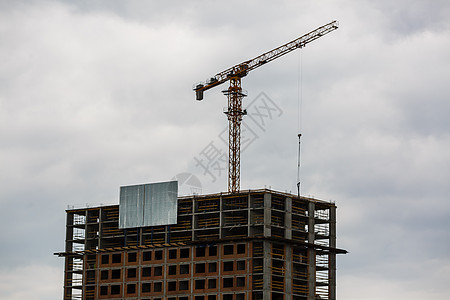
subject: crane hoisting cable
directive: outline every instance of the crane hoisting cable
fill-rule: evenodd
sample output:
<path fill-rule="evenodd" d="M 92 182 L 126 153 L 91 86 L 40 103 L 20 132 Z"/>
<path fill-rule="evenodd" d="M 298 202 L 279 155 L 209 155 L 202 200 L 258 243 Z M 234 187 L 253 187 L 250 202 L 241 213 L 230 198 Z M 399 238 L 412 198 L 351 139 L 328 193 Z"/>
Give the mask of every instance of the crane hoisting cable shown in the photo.
<path fill-rule="evenodd" d="M 223 92 L 228 97 L 228 109 L 226 112 L 229 123 L 229 155 L 228 178 L 228 191 L 232 193 L 238 192 L 240 188 L 240 149 L 241 123 L 243 116 L 247 113 L 242 108 L 242 99 L 246 95 L 241 86 L 241 78 L 246 76 L 249 72 L 292 51 L 304 47 L 309 43 L 338 28 L 338 21 L 332 21 L 292 41 L 272 50 L 220 72 L 206 81 L 195 85 L 193 89 L 196 93 L 196 100 L 203 100 L 204 91 L 219 85 L 227 81 L 230 82 L 229 88 Z"/>

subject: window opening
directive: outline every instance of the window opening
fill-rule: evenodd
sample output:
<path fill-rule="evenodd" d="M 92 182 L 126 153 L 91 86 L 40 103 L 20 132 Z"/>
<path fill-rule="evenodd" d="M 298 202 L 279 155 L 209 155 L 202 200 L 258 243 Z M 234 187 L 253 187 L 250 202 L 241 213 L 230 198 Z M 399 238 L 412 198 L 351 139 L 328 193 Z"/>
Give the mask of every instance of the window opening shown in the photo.
<path fill-rule="evenodd" d="M 223 300 L 233 300 L 233 294 L 224 294 L 223 296 Z"/>
<path fill-rule="evenodd" d="M 158 267 L 154 267 L 154 276 L 162 276 L 162 266 L 156 266 Z"/>
<path fill-rule="evenodd" d="M 200 264 L 196 264 L 195 267 L 195 272 L 198 273 L 205 273 L 205 263 L 198 263 Z"/>
<path fill-rule="evenodd" d="M 179 281 L 179 290 L 182 291 L 189 290 L 189 281 L 187 280 L 182 280 L 184 281 Z"/>
<path fill-rule="evenodd" d="M 237 270 L 245 270 L 245 260 L 239 260 L 236 262 L 237 268 Z"/>
<path fill-rule="evenodd" d="M 234 251 L 234 245 L 224 245 L 223 250 L 224 248 L 224 255 L 232 255 Z"/>
<path fill-rule="evenodd" d="M 243 293 L 239 294 L 236 294 L 236 300 L 244 300 L 245 298 L 245 294 Z"/>
<path fill-rule="evenodd" d="M 101 257 L 101 263 L 104 264 L 109 264 L 109 255 L 107 254 L 103 255 Z"/>
<path fill-rule="evenodd" d="M 108 270 L 102 270 L 101 273 L 101 280 L 107 280 L 108 278 Z"/>
<path fill-rule="evenodd" d="M 161 292 L 162 290 L 162 282 L 154 282 L 154 292 Z"/>
<path fill-rule="evenodd" d="M 214 289 L 218 286 L 217 285 L 216 279 L 208 279 L 208 289 Z"/>
<path fill-rule="evenodd" d="M 132 294 L 136 293 L 136 284 L 127 284 L 127 294 Z"/>
<path fill-rule="evenodd" d="M 111 294 L 114 295 L 120 294 L 120 285 L 112 285 L 111 288 Z"/>
<path fill-rule="evenodd" d="M 233 271 L 233 261 L 227 261 L 223 263 L 224 271 Z"/>
<path fill-rule="evenodd" d="M 177 257 L 177 249 L 173 249 L 169 250 L 169 259 L 176 259 Z"/>
<path fill-rule="evenodd" d="M 142 293 L 147 293 L 151 291 L 151 283 L 142 283 Z"/>
<path fill-rule="evenodd" d="M 217 246 L 213 245 L 211 246 L 209 246 L 209 256 L 217 256 Z"/>
<path fill-rule="evenodd" d="M 237 247 L 237 254 L 244 254 L 245 252 L 245 244 L 238 244 Z"/>
<path fill-rule="evenodd" d="M 158 250 L 154 252 L 155 256 L 155 260 L 162 260 L 163 254 L 162 250 Z"/>
<path fill-rule="evenodd" d="M 176 281 L 169 281 L 168 284 L 168 291 L 175 291 L 176 289 Z"/>
<path fill-rule="evenodd" d="M 112 257 L 112 262 L 113 264 L 120 263 L 121 263 L 121 254 L 113 254 Z"/>
<path fill-rule="evenodd" d="M 142 276 L 145 277 L 150 277 L 151 275 L 151 267 L 143 267 L 142 270 Z"/>
<path fill-rule="evenodd" d="M 111 271 L 111 278 L 114 279 L 120 279 L 121 275 L 120 277 L 121 273 L 121 269 L 115 269 Z"/>
<path fill-rule="evenodd" d="M 108 286 L 101 286 L 100 289 L 100 295 L 107 295 L 108 293 Z"/>
<path fill-rule="evenodd" d="M 189 258 L 190 250 L 189 248 L 184 248 L 180 249 L 180 258 Z"/>
<path fill-rule="evenodd" d="M 200 280 L 195 280 L 195 289 L 204 289 L 205 287 L 205 280 L 203 279 L 198 279 Z"/>
<path fill-rule="evenodd" d="M 128 278 L 136 278 L 137 276 L 137 269 L 135 268 L 131 268 L 127 270 L 128 272 Z"/>
<path fill-rule="evenodd" d="M 217 272 L 217 263 L 215 262 L 211 263 L 209 263 L 208 266 L 209 270 L 207 270 L 211 273 Z"/>
<path fill-rule="evenodd" d="M 152 252 L 150 251 L 146 251 L 144 252 L 143 253 L 143 261 L 150 261 L 152 258 Z"/>
<path fill-rule="evenodd" d="M 133 252 L 134 253 L 128 253 L 128 262 L 136 262 L 137 260 L 137 253 Z"/>
<path fill-rule="evenodd" d="M 172 265 L 168 267 L 168 274 L 171 275 L 176 275 L 176 265 Z"/>
<path fill-rule="evenodd" d="M 197 247 L 196 250 L 196 257 L 204 257 L 205 255 L 205 247 Z"/>
<path fill-rule="evenodd" d="M 236 286 L 239 287 L 244 287 L 245 285 L 245 277 L 237 277 L 236 280 Z"/>
<path fill-rule="evenodd" d="M 233 278 L 231 277 L 227 278 L 223 278 L 223 286 L 224 288 L 228 288 L 233 287 Z"/>
<path fill-rule="evenodd" d="M 186 264 L 182 264 L 184 265 L 180 265 L 180 274 L 189 274 L 190 265 Z"/>

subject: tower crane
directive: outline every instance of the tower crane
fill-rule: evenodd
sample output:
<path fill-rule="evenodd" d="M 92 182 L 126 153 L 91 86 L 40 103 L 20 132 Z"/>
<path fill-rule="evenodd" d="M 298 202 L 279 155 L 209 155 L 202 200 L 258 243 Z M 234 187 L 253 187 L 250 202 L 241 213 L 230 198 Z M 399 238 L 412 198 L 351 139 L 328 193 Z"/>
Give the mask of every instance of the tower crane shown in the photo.
<path fill-rule="evenodd" d="M 230 82 L 228 89 L 222 92 L 227 96 L 228 102 L 228 110 L 224 113 L 227 115 L 229 123 L 229 151 L 228 174 L 228 191 L 232 193 L 238 192 L 240 188 L 240 149 L 241 123 L 243 116 L 247 113 L 242 108 L 242 99 L 247 95 L 241 86 L 241 78 L 245 77 L 249 72 L 292 51 L 304 47 L 309 43 L 338 28 L 338 21 L 332 21 L 294 40 L 249 60 L 243 62 L 227 69 L 217 74 L 209 79 L 205 82 L 195 84 L 193 89 L 196 93 L 196 100 L 203 100 L 203 95 L 205 91 L 228 81 Z"/>

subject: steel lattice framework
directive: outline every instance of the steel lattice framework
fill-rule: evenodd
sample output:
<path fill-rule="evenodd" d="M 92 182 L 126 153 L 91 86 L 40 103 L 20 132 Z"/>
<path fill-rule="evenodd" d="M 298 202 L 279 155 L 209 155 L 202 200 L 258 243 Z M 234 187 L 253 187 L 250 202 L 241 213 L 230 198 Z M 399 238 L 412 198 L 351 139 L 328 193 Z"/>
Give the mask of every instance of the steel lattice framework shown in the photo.
<path fill-rule="evenodd" d="M 195 85 L 193 89 L 196 93 L 196 100 L 203 100 L 203 92 L 230 80 L 230 86 L 224 93 L 228 99 L 228 109 L 227 113 L 229 124 L 229 157 L 228 180 L 228 191 L 234 193 L 240 191 L 240 138 L 242 117 L 247 113 L 242 108 L 242 98 L 247 95 L 243 91 L 241 85 L 241 78 L 246 76 L 249 72 L 294 50 L 302 48 L 311 42 L 332 31 L 336 30 L 339 26 L 337 21 L 332 21 L 294 40 L 258 56 L 227 69 L 217 74 L 206 81 Z"/>

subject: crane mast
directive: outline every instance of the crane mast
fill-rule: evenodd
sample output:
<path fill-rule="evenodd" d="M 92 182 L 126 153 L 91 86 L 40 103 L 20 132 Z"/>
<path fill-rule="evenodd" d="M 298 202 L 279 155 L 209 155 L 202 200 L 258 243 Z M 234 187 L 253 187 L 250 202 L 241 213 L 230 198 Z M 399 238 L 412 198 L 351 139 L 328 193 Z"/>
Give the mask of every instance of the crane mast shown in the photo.
<path fill-rule="evenodd" d="M 196 93 L 196 100 L 203 100 L 204 91 L 219 85 L 227 81 L 230 82 L 228 89 L 223 92 L 227 96 L 228 102 L 228 110 L 224 113 L 227 115 L 229 124 L 229 144 L 228 191 L 232 193 L 238 192 L 240 188 L 240 151 L 241 123 L 246 111 L 242 109 L 242 100 L 246 95 L 241 86 L 241 78 L 246 76 L 249 72 L 294 50 L 302 48 L 307 44 L 338 28 L 338 21 L 332 21 L 294 40 L 258 56 L 227 69 L 217 74 L 209 79 L 205 82 L 197 83 L 193 89 Z"/>

